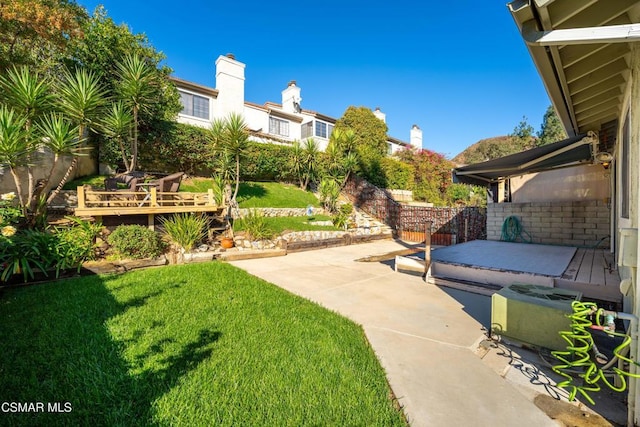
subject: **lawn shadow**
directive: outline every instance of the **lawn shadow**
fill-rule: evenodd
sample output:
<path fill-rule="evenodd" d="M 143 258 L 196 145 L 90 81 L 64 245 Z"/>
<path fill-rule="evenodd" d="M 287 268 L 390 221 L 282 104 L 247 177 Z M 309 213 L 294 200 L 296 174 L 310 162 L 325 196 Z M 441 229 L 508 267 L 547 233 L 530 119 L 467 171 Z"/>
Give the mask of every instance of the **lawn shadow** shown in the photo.
<path fill-rule="evenodd" d="M 117 338 L 117 333 L 109 329 L 109 323 L 118 316 L 126 316 L 129 310 L 142 309 L 151 299 L 179 288 L 181 284 L 154 284 L 159 287 L 146 295 L 137 295 L 124 301 L 118 301 L 105 282 L 111 279 L 101 276 L 90 276 L 47 284 L 5 290 L 0 297 L 0 316 L 3 320 L 0 334 L 3 350 L 0 354 L 0 402 L 42 402 L 43 411 L 2 413 L 2 425 L 137 425 L 152 426 L 161 423 L 154 418 L 154 402 L 177 385 L 180 380 L 214 352 L 213 344 L 219 340 L 223 333 L 210 329 L 199 330 L 195 339 L 179 344 L 171 337 L 160 334 L 149 342 L 144 342 L 146 350 L 127 361 L 125 354 L 137 340 L 149 339 L 148 331 L 142 328 L 131 331 L 128 339 Z M 152 321 L 150 329 L 164 329 L 165 325 L 160 316 L 158 320 Z M 159 363 L 144 363 L 156 357 Z M 173 348 L 171 352 L 164 353 L 167 347 Z M 49 411 L 58 408 L 61 412 Z"/>
<path fill-rule="evenodd" d="M 259 183 L 253 182 L 241 182 L 239 188 L 237 200 L 240 203 L 244 201 L 248 200 L 252 198 L 261 198 L 267 195 L 267 190 L 264 186 Z"/>

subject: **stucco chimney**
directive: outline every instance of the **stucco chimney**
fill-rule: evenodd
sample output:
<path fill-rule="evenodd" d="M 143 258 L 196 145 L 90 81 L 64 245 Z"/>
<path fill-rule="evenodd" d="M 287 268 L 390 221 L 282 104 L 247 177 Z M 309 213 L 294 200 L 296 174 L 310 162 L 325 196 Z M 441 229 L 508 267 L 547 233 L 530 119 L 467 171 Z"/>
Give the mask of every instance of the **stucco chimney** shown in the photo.
<path fill-rule="evenodd" d="M 220 55 L 216 61 L 216 89 L 219 91 L 216 103 L 215 116 L 222 118 L 233 112 L 243 115 L 244 109 L 244 76 L 245 64 L 235 60 L 234 54 Z"/>
<path fill-rule="evenodd" d="M 282 101 L 283 111 L 290 113 L 299 113 L 301 110 L 301 103 L 302 99 L 300 95 L 301 89 L 296 85 L 296 81 L 293 80 L 288 83 L 287 87 L 282 92 Z"/>
<path fill-rule="evenodd" d="M 373 113 L 376 117 L 384 123 L 386 123 L 386 114 L 381 111 L 380 108 L 381 107 L 376 107 Z"/>
<path fill-rule="evenodd" d="M 411 129 L 410 132 L 410 144 L 415 147 L 419 149 L 423 148 L 422 144 L 423 140 L 423 135 L 422 130 L 417 126 L 419 125 L 414 124 Z"/>

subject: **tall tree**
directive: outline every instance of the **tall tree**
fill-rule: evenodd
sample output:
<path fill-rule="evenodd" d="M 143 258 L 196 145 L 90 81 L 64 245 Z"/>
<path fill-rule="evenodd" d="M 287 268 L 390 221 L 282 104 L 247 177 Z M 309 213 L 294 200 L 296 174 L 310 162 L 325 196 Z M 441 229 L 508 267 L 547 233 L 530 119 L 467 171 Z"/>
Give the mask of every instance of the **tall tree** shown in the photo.
<path fill-rule="evenodd" d="M 348 132 L 350 129 L 354 134 L 354 139 L 349 143 L 353 144 L 358 158 L 360 172 L 371 181 L 375 182 L 376 176 L 380 173 L 379 162 L 387 153 L 387 135 L 388 129 L 386 124 L 375 116 L 369 108 L 349 106 L 341 118 L 336 121 L 334 132 Z"/>
<path fill-rule="evenodd" d="M 82 24 L 87 18 L 86 10 L 71 0 L 3 0 L 0 4 L 0 73 L 12 66 L 19 65 L 26 65 L 41 73 L 46 72 L 58 66 L 61 59 L 65 57 L 68 44 L 82 37 Z"/>
<path fill-rule="evenodd" d="M 129 74 L 129 78 L 137 78 L 142 76 L 129 73 L 124 73 L 121 66 L 127 62 L 129 57 L 138 57 L 149 71 L 145 72 L 152 75 L 141 80 L 152 80 L 153 84 L 144 86 L 146 97 L 154 102 L 139 105 L 137 121 L 138 141 L 127 146 L 126 157 L 133 158 L 131 150 L 134 146 L 139 148 L 135 163 L 139 163 L 141 147 L 150 147 L 156 142 L 155 138 L 167 128 L 167 121 L 173 121 L 182 108 L 177 90 L 169 78 L 172 72 L 171 68 L 160 64 L 165 56 L 151 45 L 144 34 L 133 34 L 125 24 L 117 25 L 107 14 L 103 6 L 98 6 L 90 17 L 82 25 L 83 38 L 72 41 L 68 50 L 68 67 L 80 66 L 102 75 L 102 82 L 107 93 L 115 98 L 121 85 L 123 74 Z M 100 159 L 109 159 L 115 166 L 122 157 L 120 145 L 99 138 Z"/>
<path fill-rule="evenodd" d="M 540 130 L 537 134 L 538 138 L 537 142 L 537 146 L 541 146 L 562 140 L 567 138 L 567 135 L 562 124 L 553 107 L 550 105 L 547 109 L 544 115 Z"/>
<path fill-rule="evenodd" d="M 521 121 L 519 123 L 514 129 L 513 133 L 509 135 L 517 151 L 515 152 L 523 151 L 532 148 L 536 145 L 535 143 L 534 128 L 528 122 L 526 116 L 523 116 Z"/>

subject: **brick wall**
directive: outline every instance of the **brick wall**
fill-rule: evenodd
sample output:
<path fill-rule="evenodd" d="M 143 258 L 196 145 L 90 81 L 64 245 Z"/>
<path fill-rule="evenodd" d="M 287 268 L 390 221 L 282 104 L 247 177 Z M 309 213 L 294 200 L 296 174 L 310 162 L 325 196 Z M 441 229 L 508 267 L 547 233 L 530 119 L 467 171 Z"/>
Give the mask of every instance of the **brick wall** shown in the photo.
<path fill-rule="evenodd" d="M 592 246 L 598 244 L 603 248 L 609 247 L 609 239 L 605 239 L 610 235 L 610 210 L 605 202 L 599 200 L 595 201 L 553 202 L 513 203 L 490 203 L 487 208 L 487 240 L 500 240 L 505 219 L 510 216 L 517 217 L 522 227 L 531 237 L 533 243 L 553 244 L 577 246 Z"/>

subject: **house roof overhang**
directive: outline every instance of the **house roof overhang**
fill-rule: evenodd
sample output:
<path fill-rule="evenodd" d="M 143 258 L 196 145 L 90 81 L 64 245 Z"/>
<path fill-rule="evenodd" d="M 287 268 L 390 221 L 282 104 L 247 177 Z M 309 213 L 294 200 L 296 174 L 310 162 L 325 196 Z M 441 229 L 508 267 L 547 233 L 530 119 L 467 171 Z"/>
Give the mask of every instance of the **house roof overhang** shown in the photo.
<path fill-rule="evenodd" d="M 569 136 L 579 135 L 591 131 L 598 131 L 605 124 L 620 119 L 625 89 L 631 72 L 630 59 L 633 44 L 640 40 L 640 4 L 639 0 L 622 0 L 608 1 L 586 0 L 578 2 L 555 0 L 516 0 L 507 5 L 520 31 L 552 102 Z"/>
<path fill-rule="evenodd" d="M 217 98 L 219 91 L 216 89 L 212 88 L 202 85 L 171 76 L 170 75 L 169 80 L 173 82 L 178 89 L 185 89 L 193 92 L 202 94 Z"/>
<path fill-rule="evenodd" d="M 576 136 L 554 143 L 542 146 L 500 158 L 457 168 L 453 170 L 453 182 L 477 185 L 485 185 L 489 183 L 501 181 L 510 177 L 548 170 L 562 168 L 592 162 L 596 151 L 598 142 L 597 137 L 593 132 L 588 134 Z"/>

